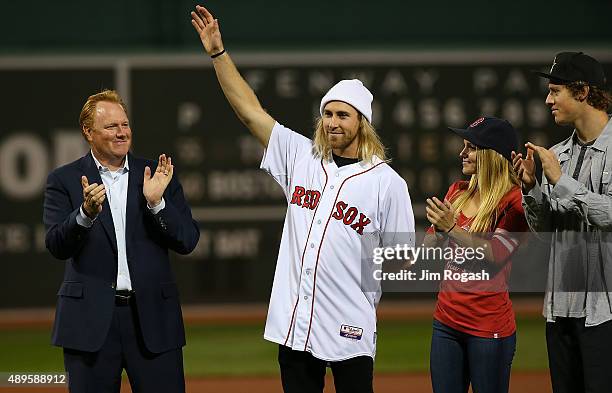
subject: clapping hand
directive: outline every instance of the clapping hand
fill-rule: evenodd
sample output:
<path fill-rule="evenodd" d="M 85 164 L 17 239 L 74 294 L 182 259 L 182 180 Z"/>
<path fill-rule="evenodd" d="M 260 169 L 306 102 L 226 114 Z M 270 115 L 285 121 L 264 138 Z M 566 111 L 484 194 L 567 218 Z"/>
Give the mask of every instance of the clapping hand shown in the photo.
<path fill-rule="evenodd" d="M 167 157 L 163 153 L 159 158 L 158 165 L 152 177 L 151 174 L 151 169 L 146 165 L 144 172 L 143 193 L 150 207 L 156 207 L 161 201 L 162 196 L 166 188 L 172 179 L 173 173 L 173 166 L 171 161 L 171 157 Z"/>
<path fill-rule="evenodd" d="M 447 232 L 453 228 L 456 222 L 456 213 L 454 208 L 448 200 L 440 201 L 438 198 L 434 197 L 426 200 L 428 205 L 426 208 L 427 218 L 434 226 L 436 230 L 443 232 Z"/>
<path fill-rule="evenodd" d="M 105 189 L 104 184 L 99 184 L 95 183 L 89 184 L 88 180 L 86 176 L 81 176 L 81 182 L 83 189 L 83 203 L 82 207 L 85 214 L 91 219 L 95 219 L 102 210 L 102 206 L 105 199 Z"/>
<path fill-rule="evenodd" d="M 539 158 L 542 164 L 542 169 L 547 179 L 550 184 L 555 185 L 559 180 L 562 174 L 561 167 L 557 156 L 552 149 L 547 149 L 543 147 L 535 145 L 529 142 L 525 145 L 528 149 L 532 149 Z"/>
<path fill-rule="evenodd" d="M 517 153 L 513 151 L 511 154 L 513 168 L 522 184 L 523 190 L 528 192 L 530 190 L 534 187 L 536 182 L 535 167 L 535 162 L 533 158 L 534 149 L 528 148 L 524 159 L 522 153 Z"/>

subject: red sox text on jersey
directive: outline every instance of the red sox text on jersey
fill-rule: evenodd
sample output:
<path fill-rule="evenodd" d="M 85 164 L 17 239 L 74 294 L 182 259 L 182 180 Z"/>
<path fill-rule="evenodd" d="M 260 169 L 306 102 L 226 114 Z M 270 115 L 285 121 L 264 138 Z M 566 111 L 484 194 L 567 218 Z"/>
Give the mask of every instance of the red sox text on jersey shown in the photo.
<path fill-rule="evenodd" d="M 332 217 L 355 230 L 359 235 L 363 235 L 363 230 L 371 221 L 367 216 L 362 213 L 354 206 L 349 206 L 345 201 L 338 201 L 335 206 L 335 210 Z M 290 203 L 299 206 L 313 210 L 315 210 L 319 202 L 321 194 L 318 190 L 305 190 L 305 188 L 301 186 L 295 186 L 291 201 Z"/>

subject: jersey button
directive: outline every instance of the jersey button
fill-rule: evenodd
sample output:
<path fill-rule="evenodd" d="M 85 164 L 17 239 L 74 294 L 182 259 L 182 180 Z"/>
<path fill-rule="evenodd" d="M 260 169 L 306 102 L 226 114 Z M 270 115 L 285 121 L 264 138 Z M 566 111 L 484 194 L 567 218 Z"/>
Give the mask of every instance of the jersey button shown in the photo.
<path fill-rule="evenodd" d="M 319 219 L 317 222 L 317 224 L 321 224 L 321 220 Z"/>
<path fill-rule="evenodd" d="M 339 173 L 338 174 L 337 172 L 336 177 L 339 177 Z"/>
<path fill-rule="evenodd" d="M 309 275 L 311 274 L 312 270 L 311 268 L 307 268 L 306 270 L 306 274 Z"/>
<path fill-rule="evenodd" d="M 313 244 L 312 242 L 310 245 L 311 248 L 314 248 L 315 246 L 314 242 Z"/>
<path fill-rule="evenodd" d="M 308 300 L 308 296 L 304 296 L 304 298 L 303 296 L 304 300 Z"/>
<path fill-rule="evenodd" d="M 331 185 L 330 188 L 331 189 L 333 190 L 335 188 L 334 185 Z"/>

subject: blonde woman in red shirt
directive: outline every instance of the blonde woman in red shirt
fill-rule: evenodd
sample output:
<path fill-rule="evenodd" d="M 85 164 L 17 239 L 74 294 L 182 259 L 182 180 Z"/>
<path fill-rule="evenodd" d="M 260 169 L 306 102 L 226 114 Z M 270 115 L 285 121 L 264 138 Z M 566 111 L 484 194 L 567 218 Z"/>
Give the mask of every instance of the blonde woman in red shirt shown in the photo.
<path fill-rule="evenodd" d="M 441 283 L 434 317 L 430 361 L 430 369 L 434 393 L 467 393 L 470 385 L 475 393 L 508 393 L 510 371 L 516 345 L 515 318 L 508 292 L 508 282 L 511 266 L 510 258 L 519 245 L 521 234 L 529 229 L 524 217 L 519 180 L 512 167 L 511 153 L 517 149 L 518 140 L 516 131 L 508 121 L 487 116 L 476 120 L 466 129 L 449 128 L 464 139 L 464 147 L 460 153 L 463 174 L 471 177 L 469 181 L 458 181 L 451 185 L 443 201 L 434 197 L 427 200 L 427 218 L 431 223 L 426 240 L 426 245 L 446 245 L 456 251 L 454 259 L 445 261 L 445 278 Z M 465 250 L 474 249 L 469 257 Z"/>

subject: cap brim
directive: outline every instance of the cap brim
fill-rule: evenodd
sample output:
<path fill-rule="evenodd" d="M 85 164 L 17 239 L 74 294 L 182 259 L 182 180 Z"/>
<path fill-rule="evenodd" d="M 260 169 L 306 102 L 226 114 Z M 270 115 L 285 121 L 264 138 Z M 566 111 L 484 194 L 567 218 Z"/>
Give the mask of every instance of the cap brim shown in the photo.
<path fill-rule="evenodd" d="M 550 74 L 543 72 L 535 70 L 531 70 L 531 74 L 532 73 L 537 76 L 545 78 L 555 82 L 559 82 L 559 84 L 571 83 L 572 81 L 554 76 Z"/>
<path fill-rule="evenodd" d="M 478 147 L 484 149 L 491 149 L 495 151 L 501 155 L 509 161 L 513 162 L 508 151 L 508 156 L 493 147 L 476 139 L 474 134 L 468 129 L 464 129 L 448 127 L 448 129 L 469 142 Z M 516 151 L 516 146 L 513 150 Z"/>
<path fill-rule="evenodd" d="M 538 76 L 550 79 L 553 78 L 552 75 L 539 71 L 533 70 L 531 70 L 531 73 Z"/>
<path fill-rule="evenodd" d="M 464 139 L 467 140 L 473 144 L 477 146 L 481 146 L 482 148 L 482 144 L 474 138 L 474 134 L 472 133 L 467 129 L 448 127 L 448 129 Z"/>

